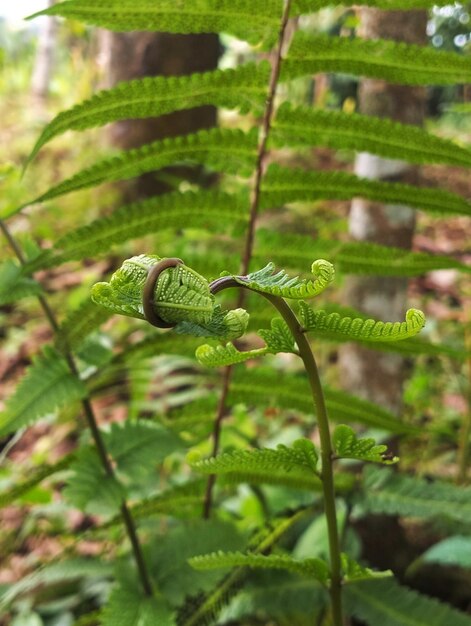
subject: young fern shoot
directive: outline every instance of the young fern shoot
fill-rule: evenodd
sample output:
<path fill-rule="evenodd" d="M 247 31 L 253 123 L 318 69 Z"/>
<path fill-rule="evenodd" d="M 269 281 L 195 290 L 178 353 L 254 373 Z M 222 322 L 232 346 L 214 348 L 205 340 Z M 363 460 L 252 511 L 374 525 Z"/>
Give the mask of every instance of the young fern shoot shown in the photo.
<path fill-rule="evenodd" d="M 375 573 L 362 568 L 346 555 L 342 556 L 337 521 L 333 461 L 343 458 L 389 464 L 399 460 L 387 453 L 386 446 L 378 445 L 371 439 L 358 439 L 351 427 L 339 425 L 331 438 L 331 429 L 316 361 L 306 335 L 307 330 L 315 330 L 315 324 L 309 322 L 314 314 L 301 299 L 317 296 L 333 281 L 335 273 L 331 263 L 319 259 L 312 264 L 313 281 L 289 277 L 284 270 L 274 274 L 274 264 L 245 276 L 225 275 L 210 284 L 179 259 L 161 259 L 156 256 L 141 255 L 128 260 L 112 277 L 110 283 L 98 283 L 93 288 L 92 297 L 95 302 L 114 312 L 147 320 L 154 326 L 226 341 L 240 337 L 247 327 L 248 315 L 243 309 L 223 313 L 215 303 L 214 295 L 228 288 L 247 289 L 270 301 L 282 317 L 273 319 L 270 330 L 259 331 L 266 344 L 265 348 L 241 352 L 231 343 L 216 346 L 202 345 L 195 354 L 202 364 L 215 367 L 233 365 L 248 359 L 270 353 L 291 352 L 302 359 L 311 390 L 320 438 L 320 452 L 308 439 L 300 439 L 290 448 L 280 446 L 275 450 L 264 449 L 219 455 L 206 460 L 192 460 L 193 469 L 210 475 L 254 469 L 282 469 L 316 476 L 321 481 L 329 546 L 329 565 L 317 559 L 301 561 L 283 557 L 220 552 L 195 558 L 190 562 L 197 570 L 240 565 L 288 570 L 316 580 L 328 589 L 331 601 L 332 623 L 336 626 L 343 626 L 342 585 L 352 578 L 350 574 L 354 569 L 363 577 L 373 577 Z M 322 319 L 324 327 L 352 338 L 379 341 L 399 340 L 418 334 L 426 321 L 421 311 L 410 310 L 405 322 L 397 324 L 358 320 Z M 307 326 L 301 324 L 286 299 L 301 300 L 302 319 Z"/>

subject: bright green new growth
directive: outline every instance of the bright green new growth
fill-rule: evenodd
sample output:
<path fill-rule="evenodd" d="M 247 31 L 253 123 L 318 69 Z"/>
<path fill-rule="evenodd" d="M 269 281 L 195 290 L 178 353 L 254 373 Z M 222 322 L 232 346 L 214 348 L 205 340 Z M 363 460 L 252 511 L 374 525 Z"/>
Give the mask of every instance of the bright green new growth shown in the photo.
<path fill-rule="evenodd" d="M 350 427 L 346 425 L 338 425 L 333 432 L 332 441 L 335 454 L 338 458 L 351 459 L 388 464 L 392 464 L 397 462 L 400 458 L 387 454 L 387 445 L 377 445 L 374 439 L 370 438 L 358 438 L 354 430 Z"/>

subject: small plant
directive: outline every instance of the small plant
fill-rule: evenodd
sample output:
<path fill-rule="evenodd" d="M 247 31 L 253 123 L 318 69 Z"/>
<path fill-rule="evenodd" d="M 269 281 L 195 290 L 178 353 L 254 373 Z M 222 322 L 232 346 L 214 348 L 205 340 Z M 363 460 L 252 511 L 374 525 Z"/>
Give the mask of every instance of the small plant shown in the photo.
<path fill-rule="evenodd" d="M 264 355 L 285 352 L 297 355 L 303 362 L 312 395 L 320 441 L 319 449 L 307 438 L 298 439 L 289 447 L 280 444 L 276 449 L 263 448 L 223 454 L 204 460 L 191 458 L 191 465 L 195 470 L 211 476 L 260 470 L 292 472 L 320 481 L 328 532 L 329 564 L 320 559 L 295 559 L 289 556 L 268 555 L 250 552 L 223 552 L 224 546 L 212 554 L 193 557 L 190 562 L 195 569 L 204 570 L 241 566 L 252 568 L 280 569 L 299 574 L 322 585 L 329 591 L 333 626 L 343 626 L 342 584 L 355 580 L 389 576 L 390 572 L 377 573 L 356 563 L 350 556 L 342 553 L 337 521 L 333 462 L 343 459 L 389 464 L 397 462 L 398 458 L 388 454 L 386 445 L 377 445 L 372 438 L 359 439 L 350 426 L 338 425 L 331 436 L 331 429 L 318 370 L 306 333 L 316 329 L 316 318 L 324 330 L 355 340 L 378 342 L 397 341 L 415 336 L 424 327 L 425 317 L 419 310 L 408 310 L 405 322 L 387 323 L 360 319 L 342 318 L 338 315 L 325 316 L 324 312 L 315 313 L 302 299 L 318 296 L 332 281 L 335 275 L 332 264 L 324 260 L 316 260 L 312 265 L 313 280 L 290 278 L 283 269 L 274 275 L 274 264 L 244 276 L 224 275 L 210 284 L 180 260 L 141 255 L 128 260 L 112 277 L 110 283 L 97 283 L 91 294 L 94 302 L 114 312 L 143 319 L 160 328 L 171 327 L 180 332 L 226 339 L 230 336 L 237 340 L 246 330 L 249 315 L 241 309 L 223 314 L 214 302 L 214 294 L 230 288 L 246 289 L 267 299 L 282 317 L 272 319 L 270 330 L 258 331 L 266 347 L 241 352 L 231 343 L 199 346 L 195 356 L 204 365 L 215 367 L 230 366 Z M 300 301 L 300 322 L 286 300 Z"/>

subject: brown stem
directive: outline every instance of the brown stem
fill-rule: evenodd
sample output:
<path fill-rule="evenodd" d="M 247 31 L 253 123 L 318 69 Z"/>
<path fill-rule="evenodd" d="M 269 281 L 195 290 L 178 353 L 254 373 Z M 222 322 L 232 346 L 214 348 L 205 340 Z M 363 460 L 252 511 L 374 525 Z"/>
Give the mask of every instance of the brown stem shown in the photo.
<path fill-rule="evenodd" d="M 247 275 L 253 252 L 255 225 L 260 203 L 261 184 L 264 171 L 264 163 L 267 151 L 267 144 L 270 132 L 273 114 L 275 96 L 281 68 L 282 56 L 291 4 L 291 0 L 285 0 L 278 39 L 270 77 L 266 105 L 262 122 L 260 138 L 257 154 L 255 177 L 250 206 L 249 220 L 241 266 L 241 275 Z M 212 435 L 212 455 L 215 456 L 219 453 L 220 434 L 224 417 L 227 412 L 226 401 L 230 385 L 231 373 L 231 367 L 225 368 L 222 388 Z M 216 479 L 216 475 L 210 475 L 208 479 L 203 512 L 205 520 L 210 517 L 212 504 L 212 495 Z M 245 292 L 240 290 L 237 301 L 237 307 L 243 307 Z"/>
<path fill-rule="evenodd" d="M 148 596 L 153 596 L 152 584 L 145 563 L 141 547 L 134 522 L 127 503 L 123 499 L 120 509 L 123 520 L 132 549 L 144 592 Z M 93 408 L 89 399 L 84 397 L 81 402 L 86 421 L 92 435 L 102 466 L 109 477 L 115 479 L 115 474 L 102 437 Z M 26 264 L 26 259 L 20 247 L 3 220 L 0 220 L 0 229 L 22 266 Z M 46 317 L 54 333 L 58 333 L 59 325 L 52 309 L 44 296 L 39 295 L 38 299 Z M 63 353 L 71 373 L 79 379 L 79 372 L 71 350 L 66 349 Z"/>

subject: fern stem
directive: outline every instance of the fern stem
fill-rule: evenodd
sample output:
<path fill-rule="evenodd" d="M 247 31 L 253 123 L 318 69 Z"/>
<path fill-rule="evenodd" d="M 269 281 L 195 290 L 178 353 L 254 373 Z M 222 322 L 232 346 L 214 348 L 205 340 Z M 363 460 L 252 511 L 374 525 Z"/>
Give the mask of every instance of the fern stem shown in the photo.
<path fill-rule="evenodd" d="M 288 23 L 291 4 L 291 0 L 286 0 L 281 20 L 280 29 L 271 72 L 265 109 L 262 122 L 261 133 L 257 153 L 255 177 L 250 206 L 249 221 L 246 234 L 245 245 L 241 266 L 241 275 L 247 275 L 253 252 L 255 225 L 260 203 L 261 186 L 264 170 L 264 164 L 274 107 L 274 103 L 281 67 L 283 47 L 285 40 L 286 28 Z M 227 411 L 226 403 L 230 385 L 232 367 L 228 366 L 225 371 L 222 391 L 220 397 L 212 435 L 212 455 L 216 457 L 218 453 L 223 419 Z M 206 520 L 210 517 L 212 505 L 212 495 L 216 479 L 216 475 L 209 475 L 204 503 L 203 515 Z M 242 307 L 244 300 L 242 290 L 236 306 Z"/>
<path fill-rule="evenodd" d="M 134 522 L 127 503 L 123 499 L 120 509 L 121 514 L 132 549 L 144 592 L 148 597 L 153 595 L 152 585 L 144 559 Z M 81 402 L 86 421 L 92 435 L 102 466 L 109 477 L 115 478 L 115 473 L 113 468 L 91 403 L 89 398 L 83 398 Z M 21 265 L 26 265 L 26 259 L 21 248 L 4 221 L 0 219 L 0 229 Z M 47 299 L 43 295 L 36 296 L 54 333 L 58 333 L 59 325 L 52 309 Z M 80 375 L 73 355 L 70 350 L 64 350 L 64 357 L 72 374 L 79 379 Z"/>
<path fill-rule="evenodd" d="M 337 522 L 333 468 L 333 451 L 330 433 L 329 421 L 322 387 L 316 362 L 312 350 L 301 325 L 291 308 L 283 298 L 266 293 L 262 293 L 242 284 L 231 277 L 224 277 L 213 281 L 210 286 L 211 292 L 215 294 L 224 289 L 236 287 L 253 291 L 267 299 L 279 312 L 288 326 L 297 344 L 300 356 L 303 362 L 308 378 L 316 411 L 321 447 L 322 471 L 321 475 L 326 519 L 328 532 L 330 563 L 330 590 L 333 626 L 343 626 L 342 593 L 342 581 L 339 530 Z"/>
<path fill-rule="evenodd" d="M 255 178 L 252 194 L 248 229 L 246 235 L 245 248 L 242 261 L 241 274 L 245 276 L 248 272 L 253 250 L 254 240 L 255 224 L 260 202 L 261 186 L 264 170 L 264 165 L 267 149 L 267 144 L 271 128 L 271 124 L 273 115 L 275 96 L 280 74 L 283 48 L 285 40 L 286 28 L 288 23 L 291 4 L 291 0 L 285 0 L 278 39 L 269 84 L 267 99 L 262 123 L 260 140 L 258 148 L 256 165 Z"/>

